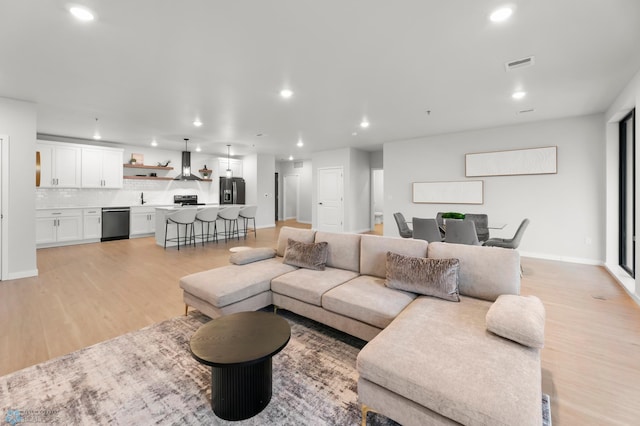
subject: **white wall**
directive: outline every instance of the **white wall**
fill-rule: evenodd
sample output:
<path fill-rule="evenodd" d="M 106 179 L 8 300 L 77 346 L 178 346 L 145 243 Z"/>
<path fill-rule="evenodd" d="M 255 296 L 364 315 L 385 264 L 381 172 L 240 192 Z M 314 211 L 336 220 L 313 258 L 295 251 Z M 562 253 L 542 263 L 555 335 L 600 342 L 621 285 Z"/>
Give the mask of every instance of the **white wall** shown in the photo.
<path fill-rule="evenodd" d="M 258 209 L 256 217 L 256 227 L 275 227 L 275 201 L 274 197 L 275 181 L 275 156 L 270 154 L 257 154 L 257 171 L 256 175 L 257 187 L 257 192 L 256 196 Z"/>
<path fill-rule="evenodd" d="M 37 275 L 36 251 L 35 242 L 35 154 L 36 126 L 36 105 L 33 103 L 0 98 L 0 134 L 9 135 L 9 190 L 8 205 L 6 209 L 7 216 L 4 220 L 8 221 L 8 247 L 3 248 L 8 251 L 7 277 L 13 279 Z"/>
<path fill-rule="evenodd" d="M 384 208 L 384 170 L 380 169 L 375 169 L 372 173 L 373 178 L 372 179 L 373 207 L 374 212 L 383 212 Z"/>
<path fill-rule="evenodd" d="M 618 250 L 619 238 L 618 208 L 619 198 L 619 135 L 618 122 L 635 107 L 640 106 L 640 71 L 635 76 L 622 91 L 605 113 L 606 131 L 606 267 L 640 305 L 640 286 L 637 281 L 640 277 L 634 279 L 619 266 Z M 640 174 L 636 172 L 636 212 L 640 212 Z M 636 143 L 638 140 L 638 125 L 640 120 L 636 109 Z M 636 229 L 640 229 L 640 215 L 636 213 Z M 640 250 L 636 250 L 636 265 L 640 265 Z M 636 150 L 636 164 L 640 164 L 640 150 Z"/>
<path fill-rule="evenodd" d="M 512 236 L 523 218 L 529 218 L 531 222 L 519 247 L 522 255 L 590 263 L 603 263 L 605 254 L 604 245 L 605 204 L 604 117 L 600 114 L 436 136 L 384 144 L 385 186 L 385 235 L 399 235 L 392 214 L 400 210 L 406 217 L 434 217 L 438 211 L 455 211 L 489 214 L 489 223 L 502 222 L 509 224 L 503 231 L 492 231 L 491 236 Z M 484 180 L 484 205 L 438 204 L 412 204 L 412 182 L 444 181 L 465 181 L 464 158 L 467 153 L 537 147 L 558 146 L 558 173 L 551 175 L 510 176 L 471 178 Z"/>

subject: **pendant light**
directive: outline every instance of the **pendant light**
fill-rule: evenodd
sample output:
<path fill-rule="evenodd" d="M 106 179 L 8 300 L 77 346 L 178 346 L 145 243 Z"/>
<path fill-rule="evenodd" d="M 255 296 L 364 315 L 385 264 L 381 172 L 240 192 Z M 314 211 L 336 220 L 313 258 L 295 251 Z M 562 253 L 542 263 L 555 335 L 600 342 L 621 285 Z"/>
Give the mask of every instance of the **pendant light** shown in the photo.
<path fill-rule="evenodd" d="M 226 176 L 227 178 L 231 178 L 232 176 L 232 171 L 230 167 L 230 144 L 227 144 L 228 155 L 228 159 L 226 172 Z"/>
<path fill-rule="evenodd" d="M 95 131 L 93 137 L 94 140 L 100 140 L 101 138 L 101 137 L 98 126 L 98 118 L 95 118 Z"/>

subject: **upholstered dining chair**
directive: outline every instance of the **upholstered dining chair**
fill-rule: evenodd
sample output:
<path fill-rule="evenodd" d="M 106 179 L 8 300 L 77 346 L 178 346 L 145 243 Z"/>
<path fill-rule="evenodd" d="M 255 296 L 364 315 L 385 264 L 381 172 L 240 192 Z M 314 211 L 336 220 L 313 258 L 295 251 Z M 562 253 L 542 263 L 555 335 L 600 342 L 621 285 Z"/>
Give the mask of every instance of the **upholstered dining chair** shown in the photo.
<path fill-rule="evenodd" d="M 435 242 L 442 241 L 442 239 L 438 225 L 436 219 L 430 218 L 422 218 L 412 217 L 413 233 L 413 239 L 421 239 L 425 240 L 429 242 Z"/>
<path fill-rule="evenodd" d="M 393 214 L 395 220 L 397 224 L 400 236 L 404 238 L 412 238 L 413 234 L 412 230 L 409 227 L 405 219 L 403 214 L 399 212 Z"/>
<path fill-rule="evenodd" d="M 486 241 L 490 238 L 490 233 L 488 227 L 488 218 L 487 214 L 481 214 L 465 213 L 465 219 L 473 221 L 475 226 L 478 239 L 480 243 L 484 243 Z"/>
<path fill-rule="evenodd" d="M 459 220 L 447 221 L 445 237 L 445 242 L 452 243 L 472 245 L 480 245 L 476 231 L 474 222 L 470 220 Z"/>
<path fill-rule="evenodd" d="M 181 240 L 185 244 L 189 244 L 193 243 L 195 246 L 195 240 L 194 225 L 197 209 L 195 208 L 181 208 L 170 214 L 167 217 L 165 225 L 165 233 L 164 246 L 165 250 L 167 241 L 177 241 L 177 249 L 180 250 L 180 244 Z M 169 224 L 176 224 L 176 238 L 167 238 Z M 180 228 L 182 224 L 185 230 L 185 234 L 181 239 L 180 235 Z"/>
<path fill-rule="evenodd" d="M 490 238 L 482 245 L 486 246 L 499 247 L 506 248 L 517 249 L 521 241 L 523 235 L 530 221 L 527 217 L 521 223 L 513 237 L 509 239 L 501 238 Z"/>

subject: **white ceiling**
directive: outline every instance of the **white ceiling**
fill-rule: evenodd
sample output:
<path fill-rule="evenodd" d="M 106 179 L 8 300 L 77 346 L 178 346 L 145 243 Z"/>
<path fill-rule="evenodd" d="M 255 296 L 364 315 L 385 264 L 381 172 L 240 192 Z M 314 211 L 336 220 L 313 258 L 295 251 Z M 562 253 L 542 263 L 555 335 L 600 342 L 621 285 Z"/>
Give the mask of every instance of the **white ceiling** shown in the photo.
<path fill-rule="evenodd" d="M 464 130 L 499 126 L 604 111 L 640 67 L 640 0 L 558 0 L 512 1 L 516 11 L 510 21 L 495 25 L 488 20 L 489 13 L 504 2 L 489 0 L 233 0 L 77 0 L 96 14 L 96 21 L 81 24 L 68 13 L 69 2 L 58 0 L 0 0 L 0 96 L 37 102 L 38 133 L 91 139 L 97 124 L 104 141 L 148 146 L 154 137 L 161 148 L 182 150 L 186 136 L 208 153 L 226 155 L 226 144 L 232 144 L 232 154 L 273 153 L 278 158 L 309 158 L 311 152 L 348 146 L 369 150 L 380 149 L 384 142 Z M 504 62 L 535 55 L 535 66 L 506 73 Z M 277 93 L 285 86 L 296 92 L 290 100 L 282 100 Z M 527 92 L 525 99 L 516 102 L 509 95 L 518 88 Z M 368 130 L 358 128 L 364 116 L 372 123 Z M 192 124 L 196 116 L 205 124 L 198 129 Z M 536 111 L 519 115 L 517 111 L 534 107 Z M 306 145 L 296 147 L 299 138 Z"/>

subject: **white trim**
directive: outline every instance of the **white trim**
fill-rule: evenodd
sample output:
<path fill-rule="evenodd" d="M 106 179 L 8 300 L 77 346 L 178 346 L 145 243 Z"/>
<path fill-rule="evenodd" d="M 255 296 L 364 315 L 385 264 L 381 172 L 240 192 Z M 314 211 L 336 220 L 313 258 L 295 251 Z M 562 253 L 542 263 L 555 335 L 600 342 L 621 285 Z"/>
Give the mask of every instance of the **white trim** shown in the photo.
<path fill-rule="evenodd" d="M 6 280 L 10 280 L 26 278 L 37 276 L 38 276 L 38 269 L 34 269 L 36 270 L 24 271 L 9 273 L 7 273 Z"/>
<path fill-rule="evenodd" d="M 607 271 L 618 283 L 631 298 L 634 302 L 640 306 L 640 296 L 632 292 L 631 288 L 629 286 L 631 283 L 635 288 L 635 283 L 634 279 L 626 274 L 620 274 L 619 271 L 623 269 L 616 265 L 612 266 L 612 265 L 605 264 L 604 266 Z"/>
<path fill-rule="evenodd" d="M 570 263 L 575 263 L 591 265 L 600 266 L 604 266 L 604 262 L 599 260 L 583 258 L 572 257 L 552 255 L 540 253 L 524 252 L 520 251 L 520 255 L 523 257 L 537 258 L 538 259 L 552 260 Z"/>
<path fill-rule="evenodd" d="M 9 156 L 9 144 L 10 140 L 7 135 L 0 135 L 1 155 L 1 159 L 2 163 L 0 168 L 2 172 L 1 181 L 2 188 L 1 189 L 0 212 L 2 214 L 1 227 L 1 235 L 0 248 L 0 280 L 12 279 L 8 271 L 8 251 L 9 246 L 8 239 L 8 231 L 9 217 L 8 213 L 9 199 L 9 169 L 10 165 Z M 35 275 L 38 274 L 36 269 Z"/>

